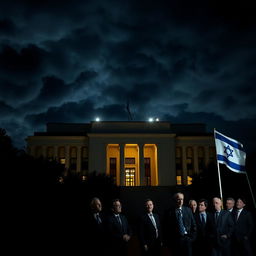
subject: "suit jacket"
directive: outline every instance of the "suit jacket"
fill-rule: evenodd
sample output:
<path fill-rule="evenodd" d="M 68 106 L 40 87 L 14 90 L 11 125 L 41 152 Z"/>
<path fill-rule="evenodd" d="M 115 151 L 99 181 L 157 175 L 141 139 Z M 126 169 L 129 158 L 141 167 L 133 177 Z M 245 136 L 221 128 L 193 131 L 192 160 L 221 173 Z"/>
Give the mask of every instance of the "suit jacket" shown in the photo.
<path fill-rule="evenodd" d="M 126 235 L 131 235 L 131 230 L 127 219 L 123 214 L 119 214 L 122 224 L 121 226 L 119 223 L 117 218 L 113 213 L 109 215 L 106 221 L 106 225 L 108 234 L 110 239 L 115 242 L 119 242 L 123 241 L 123 235 L 128 234 Z"/>
<path fill-rule="evenodd" d="M 88 224 L 88 227 L 90 232 L 90 236 L 94 238 L 102 238 L 100 237 L 104 236 L 105 230 L 105 225 L 106 219 L 105 221 L 105 216 L 101 211 L 99 214 L 100 220 L 101 218 L 101 223 L 98 223 L 95 218 L 93 213 L 90 213 L 87 220 Z"/>
<path fill-rule="evenodd" d="M 234 222 L 236 221 L 236 215 L 237 209 L 234 207 L 232 211 L 230 213 L 232 217 Z"/>
<path fill-rule="evenodd" d="M 198 211 L 195 215 L 195 220 L 197 227 L 197 236 L 195 241 L 193 245 L 193 254 L 198 255 L 211 255 L 211 250 L 212 246 L 211 241 L 211 235 L 212 229 L 211 220 L 212 218 L 211 213 L 207 212 L 206 213 L 206 221 L 204 225 L 202 222 L 201 217 L 199 212 Z"/>
<path fill-rule="evenodd" d="M 153 213 L 153 216 L 155 220 L 158 232 L 156 234 L 156 229 L 147 213 L 146 213 L 142 215 L 139 222 L 139 237 L 142 245 L 150 245 L 154 243 L 157 239 L 161 241 L 161 227 L 159 215 L 155 213 Z M 156 236 L 158 233 L 158 237 Z"/>
<path fill-rule="evenodd" d="M 253 227 L 254 225 L 252 216 L 250 212 L 245 209 L 243 209 L 240 214 L 238 220 L 235 221 L 234 236 L 235 238 L 239 240 L 243 240 L 246 236 L 248 239 L 251 235 L 253 231 Z"/>
<path fill-rule="evenodd" d="M 176 210 L 175 208 L 170 210 L 168 215 L 167 218 L 168 223 L 167 224 L 167 232 L 165 232 L 167 236 L 167 238 L 171 243 L 175 243 L 175 241 L 181 239 L 179 232 L 178 220 L 177 219 Z M 182 206 L 182 216 L 184 225 L 187 232 L 188 239 L 192 241 L 194 241 L 196 237 L 196 232 L 197 232 L 195 220 L 192 212 L 191 209 L 185 206 Z"/>
<path fill-rule="evenodd" d="M 206 240 L 210 239 L 211 227 L 211 213 L 207 212 L 206 213 L 206 222 L 203 226 L 202 220 L 201 222 L 201 217 L 199 212 L 197 212 L 194 217 L 195 217 L 195 221 L 197 226 L 197 240 L 203 241 L 201 240 Z"/>
<path fill-rule="evenodd" d="M 234 223 L 233 218 L 230 212 L 226 210 L 221 210 L 217 221 L 215 220 L 215 216 L 213 213 L 211 221 L 212 228 L 212 232 L 211 236 L 213 240 L 214 246 L 215 248 L 216 246 L 223 247 L 228 247 L 230 242 L 230 239 L 233 233 L 234 229 Z M 223 235 L 227 235 L 227 239 L 220 237 Z"/>

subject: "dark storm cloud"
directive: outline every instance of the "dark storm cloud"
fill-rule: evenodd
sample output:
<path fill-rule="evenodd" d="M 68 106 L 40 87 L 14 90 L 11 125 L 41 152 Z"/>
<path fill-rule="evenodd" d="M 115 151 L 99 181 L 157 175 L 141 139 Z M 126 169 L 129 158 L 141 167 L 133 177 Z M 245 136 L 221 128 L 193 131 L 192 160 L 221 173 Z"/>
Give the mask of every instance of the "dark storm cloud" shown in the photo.
<path fill-rule="evenodd" d="M 93 112 L 94 114 L 94 107 L 92 102 L 88 101 L 81 101 L 83 102 L 71 103 L 65 103 L 62 105 L 58 107 L 52 107 L 50 108 L 46 111 L 42 113 L 27 115 L 25 119 L 28 123 L 34 127 L 44 127 L 47 122 L 63 122 L 63 120 L 67 120 L 64 122 L 86 122 L 83 120 L 88 120 L 88 118 L 91 118 Z"/>
<path fill-rule="evenodd" d="M 14 23 L 9 19 L 1 19 L 0 22 L 0 34 L 3 35 L 11 35 L 15 34 L 16 30 L 16 27 Z"/>
<path fill-rule="evenodd" d="M 5 103 L 1 101 L 0 102 L 0 115 L 2 120 L 3 120 L 11 114 L 11 115 L 14 114 L 15 110 L 10 106 L 9 106 Z"/>
<path fill-rule="evenodd" d="M 196 4 L 189 1 L 116 1 L 96 1 L 33 1 L 0 1 L 0 91 L 1 123 L 13 136 L 21 134 L 19 125 L 27 136 L 38 128 L 43 129 L 45 122 L 88 122 L 100 114 L 104 120 L 127 120 L 125 105 L 129 102 L 133 117 L 138 120 L 144 120 L 149 116 L 157 116 L 161 119 L 182 122 L 197 121 L 201 117 L 204 122 L 220 122 L 226 125 L 244 120 L 253 120 L 256 114 L 254 100 L 256 95 L 255 86 L 256 50 L 255 11 L 251 6 L 233 5 L 232 10 L 228 4 L 209 1 L 200 1 Z"/>
<path fill-rule="evenodd" d="M 74 103 L 66 103 L 58 107 L 54 107 L 50 108 L 45 112 L 37 114 L 29 115 L 25 118 L 27 122 L 34 127 L 43 127 L 46 123 L 51 122 L 63 122 L 63 120 L 67 120 L 64 122 L 76 122 L 81 123 L 86 121 L 84 120 L 93 120 L 97 114 L 103 117 L 105 116 L 112 117 L 108 120 L 115 120 L 121 116 L 128 115 L 125 109 L 126 105 L 120 105 L 116 104 L 105 106 L 102 108 L 96 108 L 93 103 L 94 102 L 88 101 L 81 101 Z"/>

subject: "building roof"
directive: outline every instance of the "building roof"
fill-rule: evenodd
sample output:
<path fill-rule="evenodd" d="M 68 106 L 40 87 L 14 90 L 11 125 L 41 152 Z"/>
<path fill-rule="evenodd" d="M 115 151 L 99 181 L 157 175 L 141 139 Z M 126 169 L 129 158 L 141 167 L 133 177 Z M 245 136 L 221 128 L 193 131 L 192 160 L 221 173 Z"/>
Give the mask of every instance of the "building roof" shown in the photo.
<path fill-rule="evenodd" d="M 185 136 L 198 135 L 211 135 L 206 132 L 206 128 L 205 124 L 201 123 L 183 124 L 173 124 L 169 122 L 163 121 L 156 122 L 134 121 L 101 121 L 99 122 L 93 121 L 89 123 L 47 123 L 46 132 L 35 132 L 34 135 L 37 136 L 84 136 L 88 133 L 97 133 L 95 134 L 104 133 L 140 133 L 173 134 Z"/>

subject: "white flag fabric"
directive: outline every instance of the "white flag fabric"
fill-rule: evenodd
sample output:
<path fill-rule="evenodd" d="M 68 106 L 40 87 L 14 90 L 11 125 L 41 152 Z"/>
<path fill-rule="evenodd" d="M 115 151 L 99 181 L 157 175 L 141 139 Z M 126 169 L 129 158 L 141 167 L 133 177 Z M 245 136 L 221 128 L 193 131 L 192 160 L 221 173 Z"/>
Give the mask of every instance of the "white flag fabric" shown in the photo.
<path fill-rule="evenodd" d="M 220 163 L 224 164 L 231 170 L 237 173 L 245 173 L 245 166 L 246 154 L 241 143 L 233 139 L 226 136 L 215 130 L 214 132 L 215 134 L 215 141 L 217 157 L 217 161 Z"/>

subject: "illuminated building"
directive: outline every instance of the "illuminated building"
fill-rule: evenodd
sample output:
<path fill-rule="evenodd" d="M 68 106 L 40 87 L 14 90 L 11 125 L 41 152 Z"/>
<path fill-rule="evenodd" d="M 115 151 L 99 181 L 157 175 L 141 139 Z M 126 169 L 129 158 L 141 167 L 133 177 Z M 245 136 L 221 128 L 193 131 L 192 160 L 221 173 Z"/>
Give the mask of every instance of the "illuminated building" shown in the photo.
<path fill-rule="evenodd" d="M 29 153 L 35 157 L 43 156 L 50 160 L 55 159 L 65 166 L 68 173 L 76 173 L 85 178 L 90 172 L 103 173 L 112 176 L 116 184 L 120 186 L 157 186 L 188 185 L 192 183 L 192 175 L 200 172 L 210 161 L 214 161 L 215 155 L 215 151 L 213 135 L 206 132 L 205 124 L 173 124 L 169 122 L 142 122 L 128 121 L 126 122 L 97 121 L 83 124 L 67 123 L 48 123 L 46 132 L 35 132 L 34 135 L 27 138 L 27 148 Z"/>

